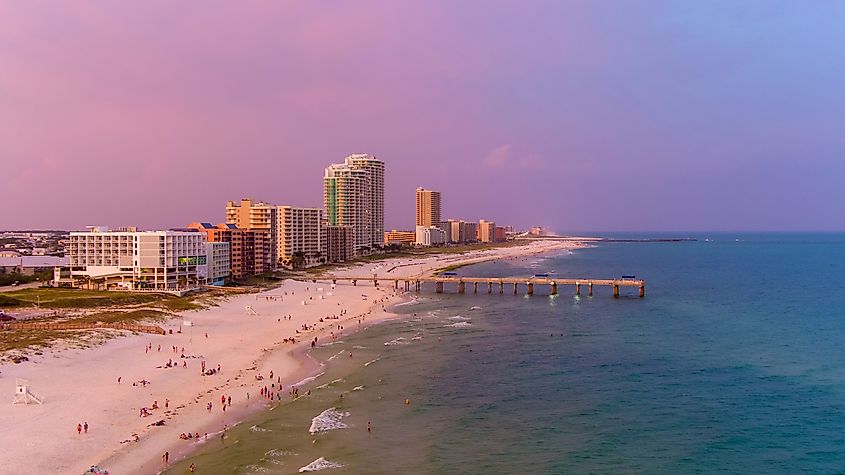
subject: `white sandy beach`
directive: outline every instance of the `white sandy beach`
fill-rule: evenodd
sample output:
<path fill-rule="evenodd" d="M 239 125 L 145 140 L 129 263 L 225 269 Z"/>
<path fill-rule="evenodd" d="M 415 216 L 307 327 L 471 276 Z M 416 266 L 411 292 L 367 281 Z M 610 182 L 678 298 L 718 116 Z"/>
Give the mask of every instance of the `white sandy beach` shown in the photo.
<path fill-rule="evenodd" d="M 259 395 L 260 389 L 281 380 L 283 399 L 290 399 L 289 387 L 318 370 L 320 365 L 303 356 L 315 336 L 326 342 L 333 332 L 346 334 L 391 316 L 382 309 L 401 300 L 403 293 L 390 287 L 338 285 L 332 290 L 331 284 L 289 281 L 272 290 L 256 294 L 234 296 L 210 309 L 185 312 L 163 326 L 173 335 L 124 335 L 96 348 L 48 351 L 21 364 L 0 365 L 0 395 L 7 394 L 7 403 L 0 404 L 1 445 L 0 473 L 81 473 L 94 463 L 114 474 L 135 473 L 156 473 L 163 468 L 162 455 L 169 451 L 171 463 L 188 454 L 201 441 L 179 439 L 180 432 L 209 433 L 209 437 L 242 419 L 247 413 L 269 405 L 269 401 Z M 536 242 L 529 245 L 456 255 L 435 255 L 422 259 L 394 259 L 358 265 L 334 272 L 337 276 L 378 274 L 387 277 L 419 276 L 451 264 L 520 257 L 583 246 L 576 242 Z M 29 378 L 33 390 L 45 399 L 43 405 L 12 405 L 16 378 Z M 219 375 L 201 376 L 201 360 L 210 368 L 222 367 Z M 150 408 L 156 400 L 159 408 L 146 417 L 138 415 L 142 407 Z M 220 396 L 231 397 L 232 405 L 223 411 Z M 339 315 L 342 309 L 348 312 L 337 320 L 332 319 L 319 323 L 319 318 Z M 88 422 L 88 433 L 77 434 L 77 424 Z M 317 325 L 314 330 L 303 332 L 302 325 Z M 282 342 L 288 337 L 296 337 L 296 344 Z M 258 315 L 249 314 L 244 307 L 251 306 Z M 163 419 L 164 426 L 148 426 Z M 148 385 L 132 384 L 143 380 L 149 381 Z M 164 368 L 169 359 L 176 366 Z M 183 320 L 194 324 L 184 327 Z"/>

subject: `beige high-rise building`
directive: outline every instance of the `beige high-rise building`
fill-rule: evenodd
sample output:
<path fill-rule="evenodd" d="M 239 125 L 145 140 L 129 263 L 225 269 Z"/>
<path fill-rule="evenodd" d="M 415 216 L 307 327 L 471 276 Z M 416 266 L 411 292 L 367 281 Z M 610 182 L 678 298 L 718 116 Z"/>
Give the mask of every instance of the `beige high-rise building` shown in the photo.
<path fill-rule="evenodd" d="M 280 263 L 287 267 L 317 265 L 326 259 L 326 235 L 323 217 L 323 210 L 319 208 L 305 208 L 289 206 L 278 206 L 277 211 L 277 227 L 278 245 L 277 254 Z"/>
<path fill-rule="evenodd" d="M 276 206 L 260 201 L 257 202 L 250 199 L 241 199 L 239 204 L 233 201 L 228 201 L 226 209 L 226 223 L 231 224 L 235 224 L 238 228 L 247 229 L 265 229 L 270 230 L 274 229 Z"/>
<path fill-rule="evenodd" d="M 250 199 L 241 199 L 239 204 L 233 201 L 228 201 L 226 208 L 226 223 L 235 225 L 237 228 L 246 229 L 254 229 L 267 230 L 270 234 L 271 253 L 270 257 L 271 267 L 275 268 L 278 264 L 277 208 L 277 206 L 260 201 L 254 201 Z"/>
<path fill-rule="evenodd" d="M 324 204 L 326 223 L 331 226 L 350 226 L 353 232 L 354 248 L 356 253 L 382 246 L 384 227 L 384 162 L 366 154 L 355 154 L 346 158 L 344 164 L 333 164 L 325 169 L 324 180 Z"/>
<path fill-rule="evenodd" d="M 441 221 L 441 193 L 437 191 L 429 190 L 420 187 L 416 189 L 416 226 L 420 226 L 427 227 L 440 225 Z"/>
<path fill-rule="evenodd" d="M 479 223 L 460 220 L 450 220 L 447 222 L 450 229 L 448 233 L 451 242 L 456 243 L 463 243 L 474 242 L 478 240 L 478 231 Z"/>
<path fill-rule="evenodd" d="M 477 236 L 478 240 L 483 243 L 489 243 L 495 241 L 495 229 L 496 227 L 495 222 L 486 221 L 482 219 L 478 224 Z"/>

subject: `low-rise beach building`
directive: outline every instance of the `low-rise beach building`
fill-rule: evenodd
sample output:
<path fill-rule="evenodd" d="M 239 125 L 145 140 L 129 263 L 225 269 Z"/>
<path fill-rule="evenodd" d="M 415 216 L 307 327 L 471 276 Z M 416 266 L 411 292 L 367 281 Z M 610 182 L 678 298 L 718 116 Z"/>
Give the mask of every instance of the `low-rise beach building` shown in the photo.
<path fill-rule="evenodd" d="M 230 242 L 206 242 L 207 270 L 206 281 L 208 285 L 224 285 L 231 272 L 231 259 Z"/>
<path fill-rule="evenodd" d="M 442 245 L 446 243 L 446 232 L 435 226 L 416 226 L 416 244 L 424 246 Z"/>
<path fill-rule="evenodd" d="M 397 244 L 406 244 L 411 245 L 416 242 L 416 231 L 403 231 L 393 230 L 384 232 L 384 245 Z"/>
<path fill-rule="evenodd" d="M 131 290 L 184 291 L 191 290 L 205 284 L 204 277 L 207 273 L 206 238 L 204 234 L 192 230 L 174 231 L 113 232 L 97 226 L 86 232 L 71 232 L 66 250 L 68 261 L 66 271 L 59 266 L 54 274 L 54 283 L 59 286 L 69 283 L 73 286 L 81 285 L 105 289 L 115 288 Z"/>

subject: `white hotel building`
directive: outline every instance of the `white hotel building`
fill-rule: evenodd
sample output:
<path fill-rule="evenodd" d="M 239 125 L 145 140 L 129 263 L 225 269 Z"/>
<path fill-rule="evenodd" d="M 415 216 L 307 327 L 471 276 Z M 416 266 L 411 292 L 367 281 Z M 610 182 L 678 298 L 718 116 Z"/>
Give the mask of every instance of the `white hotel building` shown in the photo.
<path fill-rule="evenodd" d="M 204 285 L 207 274 L 207 251 L 205 234 L 200 232 L 174 231 L 114 232 L 94 226 L 89 232 L 71 232 L 66 249 L 70 280 L 76 280 L 82 278 L 89 282 L 93 281 L 98 288 L 116 288 L 133 290 L 185 291 Z M 56 281 L 64 281 L 60 270 Z"/>
<path fill-rule="evenodd" d="M 224 285 L 226 280 L 230 278 L 231 260 L 231 243 L 227 242 L 206 242 L 206 252 L 207 260 L 205 268 L 207 272 L 205 276 L 200 275 L 200 281 L 204 277 L 207 285 Z M 202 266 L 200 266 L 198 271 L 202 272 Z"/>
<path fill-rule="evenodd" d="M 415 244 L 425 246 L 441 245 L 446 243 L 446 232 L 443 230 L 435 226 L 416 226 L 416 239 Z"/>

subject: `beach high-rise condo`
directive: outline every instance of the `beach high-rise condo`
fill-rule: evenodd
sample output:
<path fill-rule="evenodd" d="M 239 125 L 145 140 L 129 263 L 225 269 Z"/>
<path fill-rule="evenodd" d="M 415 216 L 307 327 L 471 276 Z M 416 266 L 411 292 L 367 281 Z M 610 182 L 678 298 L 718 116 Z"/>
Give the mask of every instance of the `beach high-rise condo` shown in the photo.
<path fill-rule="evenodd" d="M 354 258 L 354 254 L 353 231 L 351 226 L 340 226 L 328 225 L 326 228 L 326 261 L 331 263 L 338 262 L 344 262 Z"/>
<path fill-rule="evenodd" d="M 496 227 L 495 222 L 487 221 L 482 219 L 478 224 L 477 233 L 477 238 L 479 242 L 486 243 L 495 242 L 495 229 Z"/>
<path fill-rule="evenodd" d="M 326 223 L 331 226 L 348 226 L 352 227 L 355 252 L 359 254 L 377 247 L 381 247 L 383 243 L 384 221 L 384 162 L 366 154 L 355 154 L 346 158 L 344 164 L 333 164 L 325 169 L 324 180 L 324 203 Z"/>
<path fill-rule="evenodd" d="M 439 226 L 441 222 L 441 195 L 439 191 L 427 190 L 423 188 L 416 188 L 416 226 L 422 226 L 426 227 L 435 226 Z"/>
<path fill-rule="evenodd" d="M 325 262 L 326 238 L 323 215 L 323 210 L 319 208 L 307 208 L 288 206 L 277 206 L 277 222 L 278 258 L 280 263 L 286 267 L 307 267 Z"/>
<path fill-rule="evenodd" d="M 196 229 L 205 233 L 208 242 L 222 242 L 229 243 L 229 259 L 232 278 L 237 279 L 269 272 L 272 264 L 271 255 L 271 234 L 270 230 L 240 228 L 231 223 L 223 223 L 216 225 L 209 223 L 189 223 L 188 228 Z"/>
<path fill-rule="evenodd" d="M 226 208 L 226 223 L 235 225 L 237 228 L 246 229 L 265 230 L 269 232 L 271 249 L 270 260 L 272 269 L 277 267 L 279 256 L 278 252 L 277 213 L 277 206 L 260 201 L 257 202 L 250 199 L 241 199 L 239 204 L 233 201 L 228 201 Z"/>

